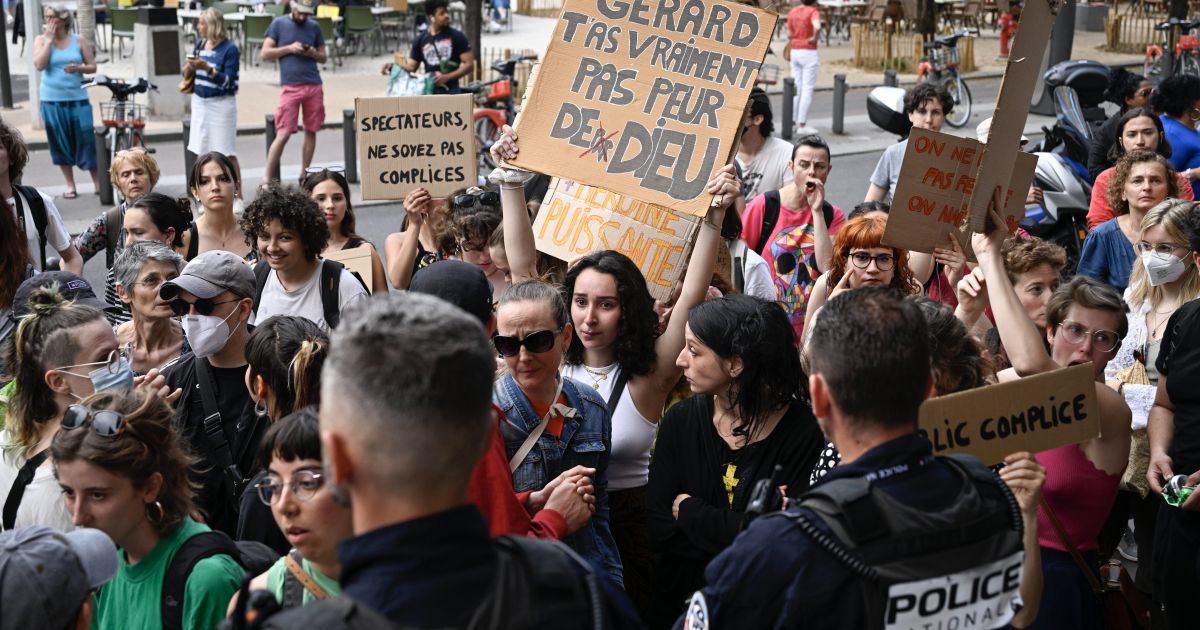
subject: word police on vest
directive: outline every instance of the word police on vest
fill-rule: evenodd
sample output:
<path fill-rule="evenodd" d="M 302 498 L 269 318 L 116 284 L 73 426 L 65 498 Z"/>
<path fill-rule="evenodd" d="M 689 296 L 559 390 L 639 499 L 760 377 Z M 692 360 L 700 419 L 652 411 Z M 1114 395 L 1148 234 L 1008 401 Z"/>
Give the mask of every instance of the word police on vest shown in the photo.
<path fill-rule="evenodd" d="M 946 576 L 897 584 L 889 587 L 885 617 L 885 630 L 980 630 L 1004 627 L 1023 605 L 1019 592 L 1022 566 L 1024 555 L 1021 550 L 1003 559 L 961 572 Z"/>

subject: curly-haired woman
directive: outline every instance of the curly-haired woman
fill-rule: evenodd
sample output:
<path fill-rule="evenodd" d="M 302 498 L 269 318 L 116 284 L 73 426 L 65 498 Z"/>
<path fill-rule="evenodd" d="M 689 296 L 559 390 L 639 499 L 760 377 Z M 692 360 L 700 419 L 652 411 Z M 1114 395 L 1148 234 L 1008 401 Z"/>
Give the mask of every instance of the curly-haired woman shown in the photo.
<path fill-rule="evenodd" d="M 240 223 L 248 244 L 259 252 L 260 262 L 270 266 L 263 282 L 261 271 L 255 270 L 259 278 L 259 295 L 255 303 L 256 320 L 262 321 L 275 315 L 292 315 L 306 317 L 328 331 L 337 324 L 328 320 L 323 302 L 322 265 L 331 263 L 319 259 L 330 238 L 329 228 L 315 202 L 303 191 L 293 188 L 270 187 L 261 191 L 256 199 L 248 205 Z M 338 313 L 354 301 L 364 298 L 367 294 L 365 287 L 352 273 L 341 267 L 338 279 Z"/>

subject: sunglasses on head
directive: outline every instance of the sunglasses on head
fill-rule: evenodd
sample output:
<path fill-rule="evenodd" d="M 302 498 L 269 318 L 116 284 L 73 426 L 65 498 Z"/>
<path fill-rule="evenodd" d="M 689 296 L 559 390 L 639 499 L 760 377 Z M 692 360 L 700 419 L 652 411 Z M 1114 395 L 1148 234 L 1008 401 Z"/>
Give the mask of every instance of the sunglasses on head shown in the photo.
<path fill-rule="evenodd" d="M 305 174 L 313 174 L 322 173 L 327 171 L 333 173 L 344 173 L 346 169 L 342 166 L 336 165 L 330 166 L 312 166 L 305 168 Z"/>
<path fill-rule="evenodd" d="M 94 433 L 103 437 L 116 437 L 125 429 L 125 415 L 112 410 L 93 410 L 81 404 L 73 404 L 68 407 L 62 419 L 61 427 L 66 430 L 73 430 L 88 425 Z"/>
<path fill-rule="evenodd" d="M 451 201 L 452 207 L 462 209 L 469 208 L 473 208 L 477 206 L 498 206 L 500 202 L 500 196 L 498 192 L 494 191 L 485 191 L 476 193 L 465 193 L 454 196 Z"/>
<path fill-rule="evenodd" d="M 204 316 L 211 315 L 217 305 L 240 301 L 241 297 L 228 300 L 217 302 L 210 298 L 200 298 L 193 302 L 188 302 L 178 297 L 168 302 L 174 316 L 184 316 L 189 314 L 193 305 L 197 313 Z"/>
<path fill-rule="evenodd" d="M 542 330 L 527 334 L 523 339 L 512 336 L 493 335 L 492 340 L 494 346 L 499 354 L 504 357 L 512 357 L 517 355 L 523 346 L 532 353 L 537 354 L 549 351 L 553 346 L 557 335 L 560 331 Z"/>

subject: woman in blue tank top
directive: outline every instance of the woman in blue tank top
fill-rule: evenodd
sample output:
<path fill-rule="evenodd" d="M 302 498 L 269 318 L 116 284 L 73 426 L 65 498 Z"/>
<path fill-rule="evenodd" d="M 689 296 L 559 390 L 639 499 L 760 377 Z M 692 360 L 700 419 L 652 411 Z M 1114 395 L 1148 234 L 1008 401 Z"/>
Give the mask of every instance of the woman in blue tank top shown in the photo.
<path fill-rule="evenodd" d="M 77 197 L 73 168 L 78 167 L 89 172 L 97 191 L 99 191 L 92 108 L 82 85 L 82 74 L 96 72 L 92 44 L 87 39 L 71 33 L 71 11 L 47 6 L 44 10 L 44 31 L 34 42 L 34 67 L 41 72 L 40 111 L 44 122 L 53 163 L 62 170 L 68 189 L 63 197 L 70 199 Z"/>

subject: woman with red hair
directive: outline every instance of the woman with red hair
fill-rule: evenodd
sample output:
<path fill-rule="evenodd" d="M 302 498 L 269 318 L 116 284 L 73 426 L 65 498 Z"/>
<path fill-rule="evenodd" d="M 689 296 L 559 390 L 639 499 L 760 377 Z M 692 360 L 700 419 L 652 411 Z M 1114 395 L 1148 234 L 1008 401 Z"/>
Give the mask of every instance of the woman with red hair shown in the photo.
<path fill-rule="evenodd" d="M 892 286 L 906 294 L 918 294 L 921 289 L 908 265 L 909 255 L 907 250 L 883 246 L 882 241 L 886 225 L 886 217 L 875 215 L 864 215 L 844 224 L 836 236 L 830 270 L 821 276 L 813 287 L 809 303 L 803 339 L 807 340 L 808 332 L 812 330 L 812 323 L 826 300 L 841 292 L 867 286 Z"/>

